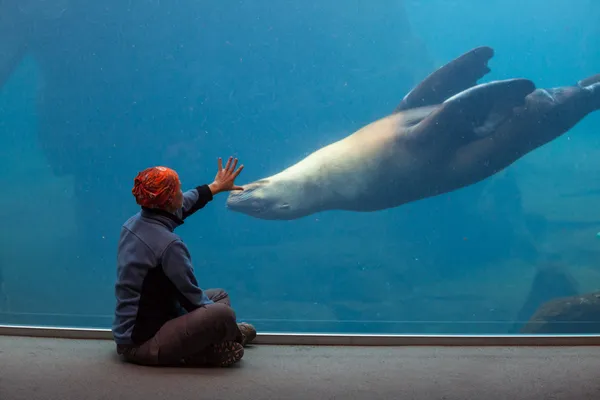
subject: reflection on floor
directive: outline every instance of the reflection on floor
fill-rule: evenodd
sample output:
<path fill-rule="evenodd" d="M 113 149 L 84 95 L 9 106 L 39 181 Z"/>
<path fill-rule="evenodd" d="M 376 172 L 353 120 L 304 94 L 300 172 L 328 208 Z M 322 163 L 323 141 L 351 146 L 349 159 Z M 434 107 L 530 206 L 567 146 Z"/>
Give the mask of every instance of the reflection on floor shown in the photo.
<path fill-rule="evenodd" d="M 0 399 L 5 400 L 123 399 L 134 400 L 172 399 L 177 400 L 221 399 L 225 400 L 296 399 L 418 399 L 435 400 L 576 399 L 600 399 L 600 347 L 479 348 L 433 347 L 330 347 L 256 346 L 248 348 L 241 364 L 231 369 L 168 369 L 141 367 L 124 364 L 114 356 L 114 347 L 110 341 L 59 340 L 0 336 Z"/>

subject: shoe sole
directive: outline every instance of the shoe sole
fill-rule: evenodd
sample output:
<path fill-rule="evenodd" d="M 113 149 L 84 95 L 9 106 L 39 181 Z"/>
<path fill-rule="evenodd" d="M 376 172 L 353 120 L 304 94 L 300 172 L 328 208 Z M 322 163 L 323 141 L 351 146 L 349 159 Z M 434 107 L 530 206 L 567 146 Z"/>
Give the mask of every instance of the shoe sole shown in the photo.
<path fill-rule="evenodd" d="M 241 360 L 244 354 L 244 348 L 239 343 L 233 342 L 227 342 L 215 346 L 216 356 L 220 358 L 225 357 L 224 359 L 219 360 L 218 366 L 222 367 L 228 367 L 236 363 Z"/>

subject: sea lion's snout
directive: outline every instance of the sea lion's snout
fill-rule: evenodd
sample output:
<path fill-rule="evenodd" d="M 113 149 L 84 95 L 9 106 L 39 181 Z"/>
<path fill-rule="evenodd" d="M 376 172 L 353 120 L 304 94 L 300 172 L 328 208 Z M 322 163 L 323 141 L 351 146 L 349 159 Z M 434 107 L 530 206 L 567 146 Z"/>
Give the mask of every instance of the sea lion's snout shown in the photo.
<path fill-rule="evenodd" d="M 274 182 L 268 179 L 262 179 L 242 186 L 243 190 L 230 192 L 226 202 L 226 206 L 228 210 L 245 214 L 259 219 L 280 220 L 289 219 L 292 209 L 289 198 L 292 193 L 288 190 L 289 186 L 281 182 Z"/>
<path fill-rule="evenodd" d="M 242 186 L 243 190 L 234 191 L 230 192 L 226 202 L 226 206 L 229 210 L 246 214 L 253 216 L 258 216 L 268 208 L 268 202 L 265 198 L 263 192 L 261 195 L 261 190 L 266 185 L 268 185 L 268 180 L 260 180 Z"/>

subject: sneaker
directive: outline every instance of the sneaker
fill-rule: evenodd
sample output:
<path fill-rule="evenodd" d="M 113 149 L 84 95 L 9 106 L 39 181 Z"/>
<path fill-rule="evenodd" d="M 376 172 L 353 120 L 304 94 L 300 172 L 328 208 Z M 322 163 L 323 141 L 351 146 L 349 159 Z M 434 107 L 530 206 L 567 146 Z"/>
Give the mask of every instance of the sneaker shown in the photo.
<path fill-rule="evenodd" d="M 212 345 L 200 354 L 184 360 L 184 363 L 190 365 L 201 365 L 221 367 L 228 367 L 236 363 L 241 360 L 244 354 L 244 349 L 241 344 L 233 341 L 226 341 L 224 342 Z"/>
<path fill-rule="evenodd" d="M 211 345 L 206 354 L 206 363 L 212 365 L 219 367 L 228 367 L 241 360 L 244 355 L 244 347 L 240 343 L 232 342 L 224 342 L 212 345 Z"/>
<path fill-rule="evenodd" d="M 250 343 L 256 338 L 257 334 L 257 332 L 253 325 L 243 322 L 244 323 L 239 323 L 238 326 L 242 334 L 242 343 L 241 341 L 242 346 L 245 346 Z"/>

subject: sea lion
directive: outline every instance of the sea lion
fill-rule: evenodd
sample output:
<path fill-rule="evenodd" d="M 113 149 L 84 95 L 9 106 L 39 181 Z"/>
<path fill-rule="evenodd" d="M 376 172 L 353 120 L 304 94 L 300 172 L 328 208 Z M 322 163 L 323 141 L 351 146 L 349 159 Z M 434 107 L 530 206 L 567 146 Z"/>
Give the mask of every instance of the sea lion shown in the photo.
<path fill-rule="evenodd" d="M 348 136 L 316 151 L 292 166 L 272 176 L 243 185 L 244 190 L 230 193 L 226 204 L 228 209 L 261 219 L 274 220 L 291 220 L 328 210 L 341 210 L 363 212 L 382 210 L 456 190 L 481 181 L 504 169 L 526 154 L 564 134 L 588 114 L 600 108 L 600 74 L 583 80 L 574 85 L 549 89 L 537 89 L 531 80 L 519 78 L 477 84 L 477 80 L 489 72 L 487 62 L 495 53 L 488 46 L 472 50 L 434 72 L 404 98 L 393 114 L 369 124 Z"/>

